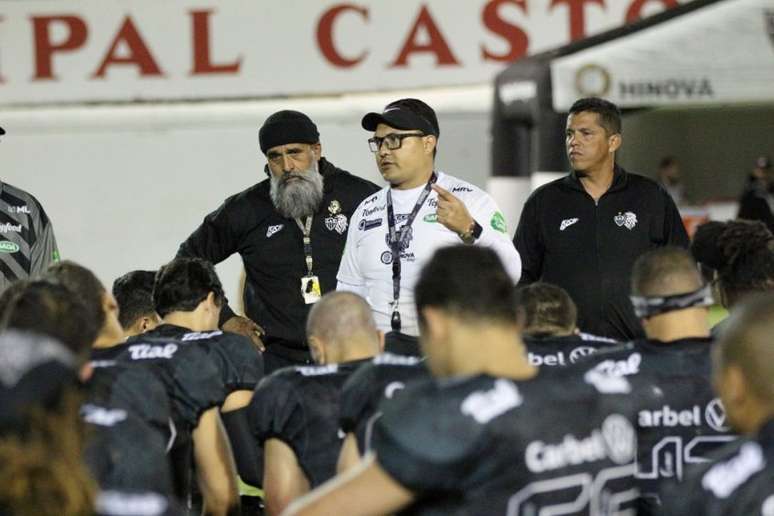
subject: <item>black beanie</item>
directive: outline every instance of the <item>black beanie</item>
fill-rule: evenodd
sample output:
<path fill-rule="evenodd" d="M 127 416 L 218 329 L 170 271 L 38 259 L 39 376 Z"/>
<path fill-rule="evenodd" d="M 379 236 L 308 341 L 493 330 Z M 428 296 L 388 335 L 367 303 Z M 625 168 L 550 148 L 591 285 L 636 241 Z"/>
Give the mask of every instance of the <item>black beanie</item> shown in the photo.
<path fill-rule="evenodd" d="M 311 144 L 319 142 L 319 134 L 316 126 L 312 120 L 305 114 L 297 111 L 289 110 L 284 110 L 275 113 L 268 117 L 259 131 L 259 142 L 262 153 L 266 154 L 267 150 L 274 147 L 291 143 L 306 143 Z"/>

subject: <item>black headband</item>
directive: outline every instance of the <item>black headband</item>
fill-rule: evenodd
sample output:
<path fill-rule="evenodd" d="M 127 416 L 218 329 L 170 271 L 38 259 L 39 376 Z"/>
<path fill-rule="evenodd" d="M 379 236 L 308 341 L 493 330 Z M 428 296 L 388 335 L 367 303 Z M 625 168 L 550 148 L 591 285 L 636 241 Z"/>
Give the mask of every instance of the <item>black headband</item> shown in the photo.
<path fill-rule="evenodd" d="M 638 318 L 648 318 L 671 311 L 684 309 L 699 306 L 711 306 L 714 302 L 710 285 L 704 285 L 696 291 L 668 296 L 629 296 L 635 313 Z"/>

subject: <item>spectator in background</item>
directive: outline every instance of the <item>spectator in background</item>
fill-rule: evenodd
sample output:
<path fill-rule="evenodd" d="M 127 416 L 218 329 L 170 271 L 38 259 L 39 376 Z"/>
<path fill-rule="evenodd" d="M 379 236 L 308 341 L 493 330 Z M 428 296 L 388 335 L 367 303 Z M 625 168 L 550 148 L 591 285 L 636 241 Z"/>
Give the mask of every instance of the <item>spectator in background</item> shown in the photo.
<path fill-rule="evenodd" d="M 761 221 L 766 224 L 769 230 L 774 232 L 774 171 L 769 157 L 761 156 L 756 161 L 753 170 L 748 177 L 746 185 L 739 202 L 739 211 L 737 217 L 741 219 Z"/>
<path fill-rule="evenodd" d="M 251 430 L 256 443 L 264 447 L 265 463 L 263 486 L 266 496 L 266 510 L 269 515 L 278 515 L 290 502 L 334 476 L 342 442 L 339 432 L 339 396 L 342 386 L 353 371 L 381 351 L 383 335 L 377 329 L 368 303 L 358 295 L 347 292 L 333 292 L 323 297 L 310 311 L 307 327 L 309 343 L 318 366 L 295 367 L 276 371 L 259 385 L 248 409 Z"/>
<path fill-rule="evenodd" d="M 682 183 L 679 164 L 676 158 L 672 156 L 665 156 L 659 163 L 657 174 L 657 180 L 672 198 L 676 205 L 681 205 L 684 200 L 684 184 Z"/>
<path fill-rule="evenodd" d="M 763 223 L 740 220 L 726 222 L 712 221 L 699 227 L 691 245 L 692 254 L 701 266 L 706 278 L 716 284 L 721 304 L 730 311 L 743 299 L 751 294 L 774 290 L 774 236 Z M 712 331 L 716 334 L 721 329 L 724 322 L 722 320 Z"/>
<path fill-rule="evenodd" d="M 155 309 L 153 302 L 153 290 L 156 272 L 150 271 L 136 270 L 128 273 L 116 279 L 112 287 L 112 292 L 118 305 L 118 313 L 119 321 L 127 338 L 144 333 L 153 329 L 160 324 L 161 320 Z"/>
<path fill-rule="evenodd" d="M 18 280 L 42 275 L 51 264 L 59 260 L 59 253 L 52 225 L 39 201 L 32 195 L 7 183 L 0 182 L 0 213 L 4 214 L 0 222 L 0 292 L 7 288 L 10 284 Z M 5 134 L 5 130 L 0 126 L 0 136 Z"/>
<path fill-rule="evenodd" d="M 619 340 L 626 340 L 641 336 L 643 331 L 628 298 L 631 269 L 634 262 L 642 253 L 655 247 L 670 245 L 688 247 L 689 240 L 676 206 L 665 190 L 652 180 L 626 171 L 616 163 L 616 153 L 623 143 L 620 111 L 615 104 L 599 98 L 584 98 L 573 103 L 567 120 L 565 142 L 567 155 L 572 169 L 571 173 L 536 190 L 525 203 L 514 240 L 523 262 L 522 284 L 538 281 L 553 283 L 565 289 L 578 306 L 578 325 L 582 331 Z"/>
<path fill-rule="evenodd" d="M 519 289 L 520 304 L 525 317 L 523 335 L 530 363 L 537 366 L 566 366 L 576 362 L 580 358 L 594 353 L 600 349 L 616 345 L 617 341 L 580 332 L 577 326 L 577 307 L 565 290 L 557 286 L 541 282 L 537 282 Z"/>

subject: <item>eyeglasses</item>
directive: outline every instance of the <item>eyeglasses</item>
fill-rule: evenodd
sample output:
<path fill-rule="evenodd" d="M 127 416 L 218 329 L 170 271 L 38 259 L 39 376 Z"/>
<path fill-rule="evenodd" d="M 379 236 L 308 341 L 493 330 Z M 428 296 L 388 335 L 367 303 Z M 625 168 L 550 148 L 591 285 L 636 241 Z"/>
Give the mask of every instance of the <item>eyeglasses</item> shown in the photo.
<path fill-rule="evenodd" d="M 373 137 L 368 140 L 369 147 L 372 152 L 376 153 L 381 149 L 382 143 L 385 143 L 388 150 L 395 150 L 401 148 L 404 139 L 410 137 L 424 137 L 426 134 L 419 132 L 413 133 L 392 133 L 388 134 L 383 137 Z"/>

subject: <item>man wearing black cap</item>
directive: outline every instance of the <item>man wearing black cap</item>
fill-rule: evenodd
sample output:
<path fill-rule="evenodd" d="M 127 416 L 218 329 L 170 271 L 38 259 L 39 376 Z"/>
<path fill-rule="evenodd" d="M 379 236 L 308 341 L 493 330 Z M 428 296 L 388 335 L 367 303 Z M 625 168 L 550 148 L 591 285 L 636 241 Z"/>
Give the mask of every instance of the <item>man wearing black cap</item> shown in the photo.
<path fill-rule="evenodd" d="M 25 191 L 0 181 L 0 292 L 4 290 L 13 282 L 42 274 L 50 264 L 59 260 L 59 253 L 52 225 L 39 201 L 33 196 Z M 0 126 L 0 136 L 5 135 L 5 130 Z"/>
<path fill-rule="evenodd" d="M 435 169 L 435 158 L 440 131 L 436 114 L 432 108 L 419 99 L 400 99 L 387 105 L 382 113 L 368 113 L 362 120 L 362 128 L 375 133 L 368 141 L 381 174 L 389 184 L 377 193 L 365 199 L 356 210 L 351 223 L 344 254 L 338 274 L 338 289 L 356 292 L 368 300 L 373 310 L 378 329 L 387 333 L 386 344 L 388 351 L 401 354 L 417 354 L 417 321 L 413 298 L 414 286 L 421 268 L 438 248 L 463 243 L 490 247 L 497 252 L 515 283 L 520 279 L 521 260 L 508 235 L 505 220 L 493 198 L 474 185 Z"/>
<path fill-rule="evenodd" d="M 350 218 L 356 206 L 379 187 L 336 167 L 323 157 L 317 127 L 306 114 L 284 109 L 268 117 L 259 131 L 259 144 L 269 163 L 264 167 L 269 178 L 227 199 L 216 211 L 206 216 L 201 226 L 179 247 L 178 256 L 199 257 L 217 264 L 237 252 L 242 257 L 246 271 L 244 297 L 246 317 L 237 315 L 225 304 L 220 318 L 223 329 L 250 336 L 259 347 L 265 348 L 264 363 L 266 374 L 281 367 L 312 362 L 305 338 L 305 322 L 310 308 L 324 293 L 335 289 L 337 271 L 343 250 Z"/>
<path fill-rule="evenodd" d="M 774 232 L 774 172 L 770 159 L 766 156 L 761 156 L 756 160 L 754 169 L 748 178 L 747 184 L 739 201 L 739 210 L 737 218 L 749 220 L 756 220 L 764 222 L 770 231 Z"/>

